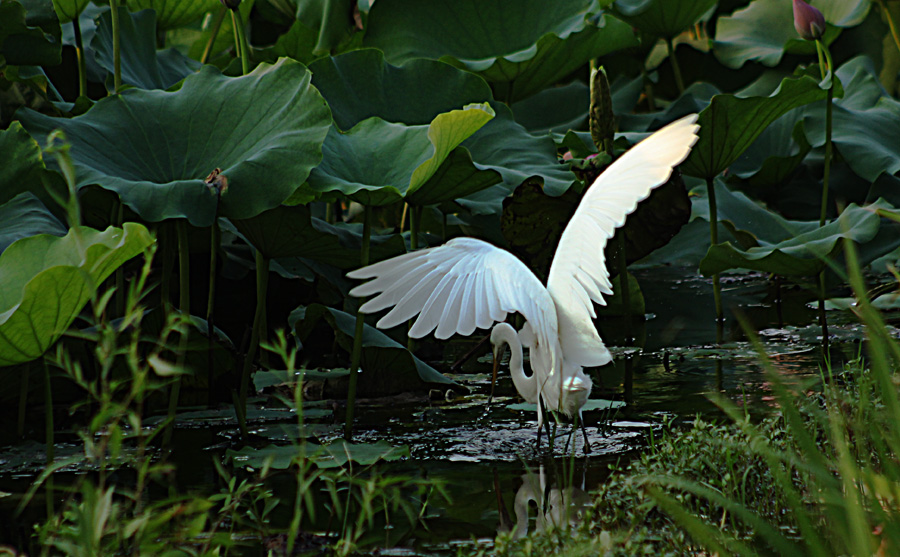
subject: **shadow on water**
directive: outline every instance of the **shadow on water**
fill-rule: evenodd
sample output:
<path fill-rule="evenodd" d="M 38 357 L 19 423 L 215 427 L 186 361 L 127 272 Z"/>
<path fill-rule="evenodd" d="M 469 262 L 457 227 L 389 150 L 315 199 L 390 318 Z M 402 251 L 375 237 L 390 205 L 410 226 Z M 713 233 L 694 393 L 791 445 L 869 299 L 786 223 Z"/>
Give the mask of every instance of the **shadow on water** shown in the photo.
<path fill-rule="evenodd" d="M 426 515 L 428 528 L 373 536 L 374 544 L 396 543 L 414 553 L 455 553 L 457 547 L 492 542 L 497 533 L 506 531 L 517 537 L 577 518 L 590 500 L 589 494 L 609 475 L 609 465 L 627 459 L 665 419 L 687 421 L 699 414 L 709 417 L 719 414 L 706 395 L 717 390 L 757 414 L 766 413 L 772 402 L 771 392 L 756 354 L 733 319 L 727 323 L 725 343 L 717 346 L 710 282 L 684 269 L 666 268 L 637 272 L 646 300 L 647 319 L 635 325 L 636 346 L 618 347 L 616 320 L 600 320 L 601 331 L 615 355 L 615 364 L 591 371 L 595 385 L 592 398 L 625 401 L 625 407 L 584 412 L 591 452 L 585 455 L 579 431 L 565 453 L 572 425 L 559 423 L 553 452 L 536 450 L 536 413 L 509 407 L 518 400 L 508 372 L 503 373 L 493 405 L 486 405 L 490 389 L 489 364 L 483 357 L 454 378 L 472 389 L 468 396 L 428 401 L 424 399 L 365 406 L 359 410 L 354 442 L 384 441 L 409 447 L 409 459 L 379 465 L 380 472 L 442 480 L 451 501 L 431 501 Z M 772 284 L 763 276 L 743 276 L 722 282 L 726 306 L 740 309 L 761 333 L 774 366 L 791 382 L 819 375 L 820 353 L 804 327 L 814 321 L 801 292 L 796 301 L 787 296 L 781 308 L 772 307 Z M 221 487 L 212 463 L 234 444 L 237 434 L 233 421 L 212 425 L 209 421 L 177 428 L 171 460 L 176 467 L 175 488 L 210 493 Z M 277 434 L 291 416 L 270 415 L 255 424 L 257 435 L 277 444 L 289 443 L 289 436 Z M 295 483 L 289 472 L 275 472 L 267 481 L 281 501 L 291 502 Z M 0 489 L 22 492 L 31 474 L 24 465 L 19 471 L 5 467 Z M 315 436 L 326 441 L 340 437 L 341 412 L 335 412 L 329 423 L 316 424 Z M 290 518 L 276 514 L 272 521 L 287 523 Z M 844 345 L 849 353 L 856 350 L 850 343 Z M 310 529 L 327 527 L 316 522 Z M 450 365 L 436 362 L 444 370 Z"/>

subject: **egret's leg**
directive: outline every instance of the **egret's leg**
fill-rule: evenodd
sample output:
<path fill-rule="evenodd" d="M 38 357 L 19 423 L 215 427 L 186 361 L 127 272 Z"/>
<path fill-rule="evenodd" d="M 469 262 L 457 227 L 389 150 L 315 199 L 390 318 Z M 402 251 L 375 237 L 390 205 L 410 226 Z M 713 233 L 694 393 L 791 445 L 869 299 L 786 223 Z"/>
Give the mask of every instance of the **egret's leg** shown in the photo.
<path fill-rule="evenodd" d="M 541 442 L 542 425 L 544 425 L 542 410 L 542 404 L 539 398 L 537 408 L 538 417 L 537 440 L 537 444 L 536 448 L 539 455 L 540 454 Z"/>

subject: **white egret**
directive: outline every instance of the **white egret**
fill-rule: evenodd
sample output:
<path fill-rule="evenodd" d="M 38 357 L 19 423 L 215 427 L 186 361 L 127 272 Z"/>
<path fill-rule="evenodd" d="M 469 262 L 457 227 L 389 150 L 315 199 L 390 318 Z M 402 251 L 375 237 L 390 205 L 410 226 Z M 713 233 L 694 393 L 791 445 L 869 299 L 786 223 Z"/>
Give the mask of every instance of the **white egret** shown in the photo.
<path fill-rule="evenodd" d="M 511 371 L 516 387 L 525 400 L 538 404 L 538 441 L 543 418 L 539 405 L 542 400 L 548 409 L 574 416 L 588 399 L 592 384 L 582 368 L 604 365 L 612 360 L 591 319 L 597 317 L 592 303 L 604 305 L 603 295 L 613 294 L 603 250 L 615 230 L 651 191 L 668 180 L 674 167 L 686 158 L 697 139 L 696 114 L 684 117 L 656 132 L 616 159 L 595 181 L 585 194 L 563 233 L 552 262 L 546 286 L 513 254 L 474 238 L 454 238 L 442 246 L 407 253 L 348 273 L 350 279 L 373 279 L 352 289 L 350 294 L 361 298 L 378 294 L 359 308 L 365 314 L 393 307 L 375 326 L 390 329 L 419 315 L 409 332 L 410 338 L 420 338 L 434 331 L 437 339 L 445 339 L 454 334 L 470 335 L 478 328 L 486 329 L 499 322 L 491 333 L 496 355 L 501 345 L 511 346 Z M 503 321 L 512 313 L 519 312 L 527 322 L 519 333 Z M 529 348 L 532 376 L 524 375 L 522 346 Z"/>

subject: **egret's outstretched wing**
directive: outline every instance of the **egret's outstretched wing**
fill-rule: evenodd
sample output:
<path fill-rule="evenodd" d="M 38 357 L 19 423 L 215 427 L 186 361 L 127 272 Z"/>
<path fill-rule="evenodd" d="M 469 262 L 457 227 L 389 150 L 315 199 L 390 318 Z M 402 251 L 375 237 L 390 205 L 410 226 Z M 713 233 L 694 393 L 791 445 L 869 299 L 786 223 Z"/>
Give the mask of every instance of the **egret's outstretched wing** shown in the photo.
<path fill-rule="evenodd" d="M 392 307 L 394 308 L 377 322 L 378 328 L 391 328 L 419 315 L 408 335 L 413 338 L 423 337 L 436 328 L 435 337 L 444 339 L 455 333 L 469 335 L 477 328 L 489 328 L 496 322 L 504 321 L 508 313 L 520 312 L 546 343 L 555 338 L 557 333 L 556 311 L 549 293 L 531 271 L 512 254 L 480 240 L 469 238 L 456 238 L 441 246 L 409 253 L 350 272 L 347 276 L 353 279 L 374 279 L 351 290 L 350 295 L 361 297 L 379 294 L 359 308 L 365 314 Z"/>
<path fill-rule="evenodd" d="M 602 365 L 610 360 L 609 354 L 603 345 L 591 321 L 595 314 L 591 301 L 604 304 L 602 295 L 612 293 L 604 255 L 604 248 L 616 229 L 624 224 L 626 216 L 635 210 L 638 203 L 647 197 L 654 188 L 666 182 L 672 173 L 672 169 L 686 158 L 697 139 L 697 114 L 692 114 L 668 125 L 639 143 L 614 162 L 598 177 L 585 194 L 562 236 L 551 266 L 547 287 L 557 306 L 560 338 L 566 359 L 575 361 L 584 366 Z"/>

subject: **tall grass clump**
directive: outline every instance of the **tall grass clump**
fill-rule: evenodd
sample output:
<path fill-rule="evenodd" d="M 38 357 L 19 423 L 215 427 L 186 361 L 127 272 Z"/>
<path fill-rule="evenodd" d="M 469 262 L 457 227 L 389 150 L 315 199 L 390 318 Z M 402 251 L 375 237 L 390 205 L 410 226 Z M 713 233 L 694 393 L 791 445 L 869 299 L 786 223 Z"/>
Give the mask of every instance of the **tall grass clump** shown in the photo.
<path fill-rule="evenodd" d="M 772 552 L 795 555 L 858 555 L 889 554 L 900 548 L 900 398 L 895 370 L 900 359 L 900 346 L 889 334 L 882 316 L 870 303 L 852 242 L 845 246 L 849 282 L 857 300 L 854 310 L 866 332 L 866 359 L 858 365 L 845 366 L 840 375 L 829 367 L 823 371 L 821 393 L 810 397 L 804 390 L 788 387 L 760 351 L 778 406 L 780 424 L 787 439 L 782 443 L 765 424 L 752 424 L 747 415 L 725 398 L 716 395 L 715 400 L 740 431 L 745 442 L 748 459 L 739 463 L 738 474 L 755 467 L 754 458 L 770 476 L 766 483 L 746 482 L 751 489 L 774 488 L 771 495 L 749 500 L 698 477 L 653 472 L 640 479 L 653 505 L 687 532 L 693 546 L 720 553 L 749 555 Z M 741 440 L 725 437 L 718 444 L 724 450 L 738 449 Z M 777 504 L 778 513 L 766 512 L 767 503 Z M 736 528 L 726 528 L 728 520 L 741 524 Z M 714 512 L 698 512 L 698 505 Z M 699 503 L 684 503 L 688 496 Z"/>

